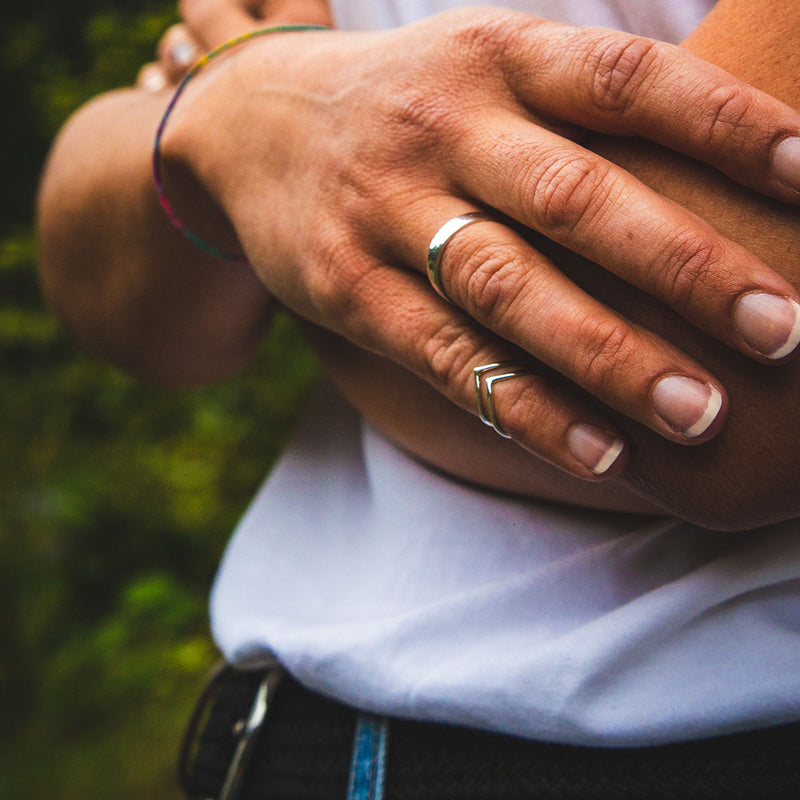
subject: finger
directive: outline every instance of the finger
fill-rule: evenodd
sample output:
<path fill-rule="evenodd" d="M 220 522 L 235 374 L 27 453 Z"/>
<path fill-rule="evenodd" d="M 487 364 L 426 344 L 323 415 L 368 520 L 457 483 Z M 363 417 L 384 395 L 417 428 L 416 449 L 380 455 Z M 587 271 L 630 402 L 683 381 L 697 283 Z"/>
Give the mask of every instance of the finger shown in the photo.
<path fill-rule="evenodd" d="M 533 125 L 506 111 L 486 123 L 503 134 L 489 138 L 477 131 L 461 138 L 451 150 L 452 176 L 466 196 L 477 197 L 517 221 L 589 259 L 666 303 L 700 328 L 743 353 L 765 363 L 777 363 L 788 357 L 800 343 L 800 297 L 792 286 L 744 248 L 716 232 L 713 227 L 679 205 L 659 195 L 619 167 L 544 128 Z"/>
<path fill-rule="evenodd" d="M 226 42 L 263 24 L 244 8 L 230 0 L 180 0 L 179 9 L 182 18 L 187 27 L 206 49 L 211 50 Z"/>
<path fill-rule="evenodd" d="M 639 135 L 715 166 L 736 181 L 787 202 L 800 202 L 800 113 L 678 46 L 604 29 L 582 29 L 552 24 L 528 23 L 524 45 L 511 50 L 512 68 L 507 71 L 522 102 L 559 118 L 603 133 Z"/>
<path fill-rule="evenodd" d="M 661 338 L 628 321 L 581 290 L 548 260 L 506 225 L 490 220 L 464 227 L 451 237 L 441 252 L 440 275 L 446 293 L 482 325 L 531 354 L 608 405 L 674 441 L 690 444 L 708 440 L 721 429 L 726 411 L 725 393 L 719 382 L 698 363 Z M 451 213 L 464 211 L 461 202 L 453 200 L 449 208 L 440 201 L 435 214 L 417 215 L 401 220 L 399 227 L 412 233 L 414 239 L 423 243 Z M 417 255 L 418 263 L 424 259 L 421 246 Z"/>
<path fill-rule="evenodd" d="M 178 24 L 170 27 L 161 38 L 157 47 L 158 62 L 162 69 L 167 80 L 171 84 L 177 84 L 200 57 L 204 51 L 202 45 L 184 25 Z"/>
<path fill-rule="evenodd" d="M 375 264 L 367 271 L 368 277 L 342 289 L 348 298 L 347 314 L 336 314 L 340 324 L 339 331 L 353 342 L 390 358 L 425 380 L 456 404 L 477 416 L 474 369 L 482 365 L 511 362 L 519 367 L 519 373 L 492 386 L 494 429 L 501 431 L 530 452 L 569 473 L 585 480 L 608 479 L 619 474 L 626 463 L 628 452 L 623 435 L 607 417 L 547 376 L 545 368 L 525 360 L 525 355 L 483 329 L 461 311 L 439 299 L 419 276 L 384 265 Z M 481 382 L 481 398 L 485 408 L 487 401 L 486 378 L 499 372 L 491 370 Z M 504 368 L 500 375 L 516 370 Z M 531 374 L 522 374 L 526 367 Z"/>
<path fill-rule="evenodd" d="M 328 5 L 327 0 L 271 0 L 264 5 L 263 11 L 256 15 L 261 19 L 267 21 L 271 24 L 282 24 L 286 23 L 322 25 L 331 26 L 333 22 Z"/>
<path fill-rule="evenodd" d="M 136 80 L 135 85 L 139 88 L 153 94 L 157 93 L 169 85 L 163 69 L 160 64 L 154 62 L 143 65 L 138 74 Z"/>

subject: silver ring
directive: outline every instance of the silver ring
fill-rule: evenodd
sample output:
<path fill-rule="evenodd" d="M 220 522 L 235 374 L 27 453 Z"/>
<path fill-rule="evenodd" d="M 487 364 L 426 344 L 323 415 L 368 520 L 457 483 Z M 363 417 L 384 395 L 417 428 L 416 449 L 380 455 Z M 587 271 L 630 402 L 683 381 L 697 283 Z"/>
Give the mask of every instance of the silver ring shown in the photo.
<path fill-rule="evenodd" d="M 432 238 L 429 246 L 427 267 L 429 280 L 436 292 L 444 299 L 453 303 L 441 284 L 439 270 L 444 250 L 452 237 L 464 227 L 479 221 L 495 221 L 494 217 L 482 211 L 475 211 L 453 217 L 442 225 Z"/>
<path fill-rule="evenodd" d="M 530 370 L 515 362 L 507 361 L 501 362 L 494 362 L 474 368 L 473 372 L 476 403 L 480 419 L 487 425 L 493 428 L 497 434 L 508 439 L 512 438 L 503 429 L 498 420 L 494 406 L 493 383 L 516 377 L 531 374 Z M 485 386 L 486 402 L 484 406 L 482 386 Z"/>

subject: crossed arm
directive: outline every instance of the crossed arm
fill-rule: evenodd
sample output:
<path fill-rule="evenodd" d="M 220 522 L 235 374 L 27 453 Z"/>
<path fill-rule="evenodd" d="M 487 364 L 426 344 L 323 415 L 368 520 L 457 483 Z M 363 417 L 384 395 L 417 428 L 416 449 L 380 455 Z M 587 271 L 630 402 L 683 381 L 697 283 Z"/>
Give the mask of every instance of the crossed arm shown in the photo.
<path fill-rule="evenodd" d="M 566 250 L 538 241 L 566 273 L 593 296 L 676 345 L 712 371 L 729 393 L 730 403 L 726 424 L 715 438 L 697 447 L 681 447 L 609 409 L 631 445 L 629 465 L 618 478 L 599 485 L 578 481 L 540 461 L 528 460 L 518 447 L 498 439 L 468 414 L 455 415 L 435 393 L 408 374 L 388 375 L 393 367 L 318 330 L 312 333 L 330 374 L 340 376 L 339 385 L 364 412 L 412 451 L 448 472 L 484 485 L 572 504 L 632 511 L 665 511 L 715 529 L 745 529 L 800 514 L 800 372 L 796 363 L 777 367 L 753 363 L 688 324 L 664 304 Z M 800 285 L 800 217 L 796 208 L 776 203 L 745 189 L 703 164 L 645 142 L 595 137 L 586 143 L 662 193 L 696 212 L 723 233 L 749 249 L 795 285 Z M 684 46 L 793 106 L 800 107 L 797 48 L 800 8 L 769 1 L 722 0 Z M 381 370 L 382 383 L 395 386 L 393 393 L 379 392 L 370 377 L 373 370 Z M 617 365 L 610 359 L 603 365 L 608 379 L 612 381 Z"/>
<path fill-rule="evenodd" d="M 598 413 L 578 395 L 558 409 L 537 383 L 506 390 L 498 399 L 503 424 L 521 444 L 579 475 L 555 443 L 543 448 L 539 431 L 546 428 L 564 436 L 564 415 L 579 413 L 625 437 L 630 453 L 629 467 L 601 487 L 564 477 L 520 449 L 489 437 L 472 416 L 456 410 L 425 384 L 388 362 L 378 362 L 387 383 L 375 383 L 373 357 L 325 334 L 315 336 L 327 364 L 359 406 L 413 452 L 458 475 L 502 488 L 578 503 L 640 510 L 655 506 L 716 527 L 744 527 L 797 513 L 796 369 L 750 363 L 753 348 L 730 332 L 731 313 L 742 291 L 758 289 L 791 297 L 798 277 L 790 249 L 796 212 L 762 199 L 673 154 L 628 141 L 622 146 L 597 140 L 595 146 L 639 174 L 656 189 L 692 207 L 783 275 L 784 282 L 731 242 L 698 228 L 715 247 L 694 297 L 663 297 L 728 344 L 719 344 L 640 291 L 564 251 L 558 253 L 559 264 L 592 294 L 643 327 L 628 333 L 585 388 L 609 405 Z M 153 197 L 146 168 L 150 136 L 166 100 L 134 92 L 104 97 L 78 115 L 56 144 L 42 192 L 41 219 L 44 282 L 49 295 L 85 341 L 131 369 L 178 383 L 219 378 L 245 361 L 265 326 L 270 300 L 255 272 L 199 256 L 169 229 Z M 184 209 L 195 226 L 216 242 L 237 244 L 225 218 L 231 218 L 263 280 L 283 301 L 308 317 L 384 353 L 387 333 L 352 325 L 353 311 L 339 301 L 338 312 L 351 320 L 345 329 L 321 315 L 320 306 L 270 271 L 277 259 L 299 264 L 284 240 L 262 236 L 253 227 L 266 217 L 252 214 L 255 194 L 239 191 L 235 199 L 218 174 L 220 163 L 239 169 L 229 155 L 202 151 L 203 137 L 194 136 L 191 158 L 174 160 L 182 200 L 199 175 L 208 189 L 206 201 Z M 724 1 L 688 45 L 736 72 L 763 63 L 761 71 L 743 76 L 792 104 L 798 102 L 785 62 L 776 76 L 776 53 L 792 62 L 792 10 L 770 13 L 770 2 Z M 788 110 L 727 86 L 730 101 L 722 106 L 731 140 L 694 141 L 690 148 L 744 182 L 786 201 L 798 195 L 778 179 L 770 158 L 782 137 L 800 127 Z M 722 433 L 700 447 L 683 447 L 680 435 L 653 416 L 649 385 L 660 372 L 682 372 L 727 388 L 731 413 Z M 384 286 L 389 300 L 413 299 L 430 324 L 457 331 L 447 352 L 494 355 L 499 342 L 464 323 L 407 275 L 397 282 L 384 264 L 361 257 L 377 291 Z M 682 137 L 661 122 L 670 116 L 636 99 L 649 96 L 640 85 L 626 107 L 590 120 L 595 128 L 621 133 L 631 130 L 671 142 Z M 246 67 L 274 68 L 293 51 L 286 42 L 219 69 L 198 96 L 199 118 L 219 108 L 208 101 Z M 435 364 L 420 366 L 401 353 L 388 353 L 468 408 L 468 357 L 434 374 Z M 476 318 L 486 313 L 459 282 L 459 247 L 443 269 L 458 300 Z M 680 213 L 654 200 L 654 225 L 644 233 L 656 240 L 670 221 L 694 229 Z M 390 233 L 381 253 L 407 262 L 423 260 L 400 235 Z M 493 306 L 496 316 L 519 320 L 519 299 L 501 285 Z M 327 220 L 316 221 L 347 255 L 361 256 Z M 737 38 L 736 26 L 750 12 L 761 21 L 745 42 Z M 58 200 L 64 184 L 85 201 L 69 209 Z M 626 400 L 631 378 L 645 364 L 649 378 Z M 294 202 L 315 197 L 302 175 L 288 175 L 301 190 Z M 774 36 L 769 60 L 753 32 Z M 659 82 L 644 60 L 632 75 Z M 425 121 L 420 108 L 405 104 L 411 123 Z M 590 243 L 582 251 L 597 260 L 610 259 Z M 648 252 L 646 240 L 626 247 L 635 256 Z M 111 130 L 115 147 L 91 146 Z M 267 224 L 286 227 L 288 217 L 273 213 Z M 288 111 L 279 104 L 272 117 L 279 128 Z M 310 72 L 315 61 L 312 53 L 295 67 Z M 390 400 L 415 414 L 388 413 Z M 414 307 L 404 305 L 400 321 L 413 321 Z M 178 120 L 176 142 L 193 126 Z M 357 197 L 338 207 L 353 217 Z M 266 179 L 267 188 L 283 201 L 280 187 Z M 510 336 L 525 346 L 517 321 Z M 478 240 L 462 237 L 462 255 Z M 315 248 L 301 227 L 299 244 Z M 500 251 L 522 245 L 500 239 Z M 665 340 L 655 340 L 641 329 L 657 330 Z M 224 215 L 214 208 L 211 197 L 223 204 Z M 674 341 L 691 359 L 665 343 Z M 248 181 L 241 169 L 230 178 Z M 423 205 L 410 195 L 405 206 Z M 431 233 L 415 237 L 424 246 Z M 507 330 L 490 319 L 499 334 Z"/>
<path fill-rule="evenodd" d="M 659 498 L 671 512 L 720 528 L 744 528 L 794 516 L 800 513 L 800 373 L 796 362 L 775 370 L 749 362 L 678 321 L 658 305 L 624 287 L 618 292 L 610 284 L 602 293 L 614 292 L 614 303 L 674 341 L 712 369 L 726 387 L 730 398 L 730 413 L 722 433 L 706 446 L 688 449 L 666 447 L 648 432 L 642 430 L 633 469 L 625 476 L 628 483 L 649 496 Z M 597 143 L 600 150 L 629 167 L 653 187 L 692 209 L 768 263 L 796 286 L 800 286 L 800 217 L 796 208 L 777 204 L 737 186 L 700 164 L 642 145 L 632 152 L 619 143 Z M 800 109 L 800 83 L 797 79 L 800 7 L 771 0 L 722 0 L 683 46 L 789 104 Z"/>

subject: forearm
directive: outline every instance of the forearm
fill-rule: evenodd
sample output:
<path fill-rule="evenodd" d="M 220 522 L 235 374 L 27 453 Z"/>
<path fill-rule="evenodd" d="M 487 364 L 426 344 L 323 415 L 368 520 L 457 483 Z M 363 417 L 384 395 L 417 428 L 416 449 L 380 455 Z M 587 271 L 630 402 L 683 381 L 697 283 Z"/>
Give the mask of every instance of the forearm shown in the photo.
<path fill-rule="evenodd" d="M 204 383 L 228 376 L 244 364 L 260 340 L 268 317 L 269 300 L 265 289 L 248 267 L 205 255 L 172 228 L 159 205 L 150 176 L 150 156 L 155 129 L 169 97 L 167 92 L 152 94 L 135 88 L 104 94 L 78 111 L 63 129 L 53 147 L 41 184 L 38 219 L 42 284 L 48 300 L 84 347 L 149 380 L 178 385 Z M 231 233 L 211 220 L 194 217 L 191 192 L 182 194 L 180 210 L 203 229 L 206 236 L 223 245 L 230 243 Z"/>
<path fill-rule="evenodd" d="M 730 416 L 721 435 L 698 448 L 676 445 L 618 414 L 617 419 L 632 445 L 630 463 L 620 479 L 601 485 L 583 484 L 543 464 L 508 442 L 497 439 L 475 419 L 440 402 L 430 388 L 397 370 L 383 396 L 376 397 L 375 374 L 392 370 L 388 364 L 379 365 L 328 338 L 321 346 L 327 363 L 353 401 L 376 423 L 412 452 L 448 472 L 490 487 L 582 505 L 638 511 L 655 508 L 716 528 L 750 527 L 800 514 L 800 419 L 800 373 L 797 365 L 758 366 L 704 335 L 654 299 L 563 249 L 548 247 L 561 266 L 593 294 L 635 321 L 678 344 L 719 377 L 731 396 Z M 643 141 L 595 139 L 595 147 L 657 189 L 712 221 L 723 233 L 745 245 L 794 284 L 800 286 L 800 257 L 794 245 L 800 230 L 798 212 L 740 188 L 711 169 Z M 764 2 L 723 1 L 686 46 L 792 104 L 800 107 L 796 48 L 797 10 Z M 626 487 L 635 489 L 640 498 L 624 493 Z"/>
<path fill-rule="evenodd" d="M 107 93 L 79 110 L 63 129 L 53 148 L 42 181 L 38 212 L 42 283 L 48 299 L 85 347 L 148 379 L 178 385 L 205 383 L 225 378 L 243 366 L 259 343 L 275 303 L 249 266 L 226 261 L 199 250 L 169 224 L 154 191 L 151 175 L 151 157 L 154 135 L 172 92 L 168 90 L 152 93 L 139 88 Z M 198 54 L 251 28 L 290 23 L 331 24 L 327 0 L 229 0 L 227 14 L 220 18 L 216 4 L 182 0 L 180 12 L 200 25 L 203 36 L 182 26 L 172 26 L 159 43 L 157 64 L 146 65 L 148 70 L 174 84 L 188 68 L 172 59 L 172 44 L 189 44 Z M 184 223 L 222 250 L 242 251 L 233 229 L 207 192 L 188 174 L 178 171 L 167 175 L 167 193 Z"/>
<path fill-rule="evenodd" d="M 743 527 L 756 525 L 800 514 L 800 371 L 796 362 L 778 367 L 754 365 L 691 327 L 657 302 L 589 266 L 572 262 L 578 278 L 603 300 L 684 348 L 721 379 L 730 396 L 730 413 L 725 428 L 716 439 L 697 448 L 677 447 L 620 418 L 633 444 L 631 462 L 622 479 L 673 513 L 716 527 Z M 796 209 L 774 203 L 736 185 L 706 167 L 662 149 L 639 143 L 609 141 L 599 144 L 600 151 L 632 171 L 651 186 L 692 209 L 760 257 L 796 286 L 800 285 L 800 256 L 795 245 L 800 232 L 800 219 Z M 757 0 L 723 0 L 685 44 L 689 49 L 796 107 L 800 107 L 798 37 L 800 10 L 799 4 Z"/>
<path fill-rule="evenodd" d="M 767 161 L 774 144 L 797 131 L 797 114 L 768 97 L 755 98 L 746 126 L 726 149 L 704 135 L 713 125 L 675 126 L 669 113 L 686 101 L 698 117 L 715 111 L 713 89 L 750 95 L 751 91 L 673 48 L 658 48 L 657 62 L 671 78 L 644 92 L 644 116 L 634 117 L 592 105 L 593 55 L 630 42 L 631 37 L 554 25 L 519 14 L 471 10 L 441 16 L 419 25 L 383 34 L 291 34 L 249 44 L 195 80 L 170 124 L 163 160 L 172 179 L 182 168 L 197 176 L 224 207 L 261 279 L 286 305 L 300 314 L 404 365 L 466 409 L 476 408 L 470 389 L 473 365 L 511 358 L 505 338 L 672 442 L 699 436 L 668 407 L 664 415 L 649 393 L 668 374 L 701 384 L 713 380 L 697 362 L 683 357 L 666 341 L 634 329 L 569 283 L 507 227 L 492 223 L 459 235 L 443 264 L 448 290 L 467 315 L 444 303 L 411 273 L 424 264 L 424 245 L 446 217 L 465 210 L 463 192 L 570 247 L 669 302 L 737 351 L 765 361 L 774 350 L 760 350 L 741 334 L 733 300 L 755 290 L 794 298 L 793 287 L 732 241 L 723 241 L 708 225 L 530 117 L 536 109 L 561 113 L 573 123 L 622 134 L 661 132 L 660 141 L 692 151 L 772 196 L 796 200 Z M 593 468 L 562 446 L 571 425 L 611 426 L 597 409 L 534 377 L 505 383 L 498 399 L 503 427 L 528 449 L 578 475 L 597 478 Z M 680 302 L 658 276 L 680 272 L 681 258 L 670 260 L 678 228 L 695 235 L 718 255 L 702 287 Z M 673 487 L 656 484 L 637 463 L 648 440 L 626 422 L 635 450 L 630 472 L 658 503 L 682 513 Z M 597 363 L 597 334 L 610 331 L 627 343 L 623 357 Z M 566 191 L 576 176 L 591 201 L 581 213 L 581 197 Z M 463 72 L 475 65 L 478 52 L 481 68 L 465 97 Z M 588 58 L 583 66 L 563 56 L 565 43 Z M 614 292 L 611 278 L 595 292 L 600 298 Z M 592 284 L 591 268 L 577 266 L 582 281 Z M 686 325 L 665 333 L 680 344 Z M 634 241 L 628 235 L 636 226 L 647 234 Z M 636 317 L 648 328 L 657 313 Z M 502 258 L 475 260 L 483 253 L 501 254 Z M 538 64 L 535 81 L 524 65 Z M 683 91 L 681 74 L 695 90 Z M 595 167 L 577 176 L 574 167 Z M 702 337 L 695 351 L 705 357 Z M 504 265 L 514 273 L 502 281 Z"/>

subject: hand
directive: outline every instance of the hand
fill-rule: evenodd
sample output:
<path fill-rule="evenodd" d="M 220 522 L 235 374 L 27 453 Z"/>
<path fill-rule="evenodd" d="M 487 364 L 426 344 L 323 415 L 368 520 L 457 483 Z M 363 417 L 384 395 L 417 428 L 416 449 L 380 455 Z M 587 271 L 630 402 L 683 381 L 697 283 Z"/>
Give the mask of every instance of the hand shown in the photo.
<path fill-rule="evenodd" d="M 310 24 L 332 26 L 332 20 L 327 0 L 178 0 L 181 17 L 188 23 L 195 37 L 209 49 L 254 27 L 285 24 Z"/>
<path fill-rule="evenodd" d="M 219 13 L 217 0 L 204 9 L 201 2 L 195 2 L 192 7 L 191 15 L 195 23 L 195 30 L 191 30 L 183 23 L 171 26 L 161 38 L 156 49 L 157 60 L 144 65 L 137 76 L 136 85 L 146 91 L 157 92 L 167 87 L 174 88 L 204 52 L 208 52 L 217 44 L 254 28 L 287 23 L 332 25 L 327 0 L 225 0 L 229 7 L 223 15 Z"/>
<path fill-rule="evenodd" d="M 573 250 L 659 298 L 711 335 L 765 364 L 797 337 L 797 294 L 793 287 L 742 248 L 681 207 L 661 197 L 624 171 L 575 144 L 583 129 L 646 137 L 706 161 L 747 186 L 794 203 L 800 196 L 787 181 L 796 169 L 784 140 L 800 130 L 799 114 L 677 48 L 619 33 L 559 25 L 516 13 L 470 9 L 444 14 L 413 26 L 378 34 L 294 33 L 252 42 L 199 76 L 176 111 L 163 145 L 166 166 L 189 166 L 225 210 L 262 281 L 289 309 L 411 369 L 461 406 L 475 412 L 472 368 L 493 361 L 528 360 L 535 374 L 500 383 L 496 392 L 497 418 L 519 444 L 574 475 L 589 479 L 618 474 L 625 452 L 609 467 L 604 457 L 622 438 L 605 416 L 524 354 L 529 353 L 603 402 L 678 443 L 704 442 L 722 427 L 727 405 L 723 387 L 704 368 L 671 345 L 588 297 L 509 225 L 487 222 L 466 227 L 448 245 L 441 268 L 443 284 L 458 308 L 438 298 L 424 280 L 428 242 L 446 219 L 477 208 L 488 208 Z M 214 30 L 232 31 L 230 5 L 203 0 L 204 17 L 195 18 L 191 1 L 182 6 L 189 28 L 214 43 Z"/>
<path fill-rule="evenodd" d="M 167 29 L 159 41 L 156 50 L 157 60 L 143 65 L 137 76 L 136 87 L 155 94 L 166 88 L 174 89 L 187 72 L 207 49 L 183 24 L 176 24 Z"/>

